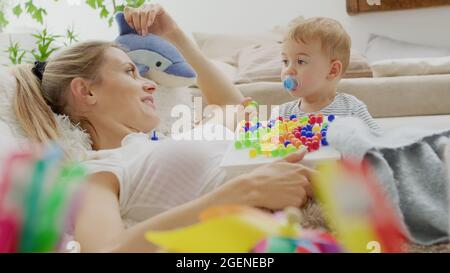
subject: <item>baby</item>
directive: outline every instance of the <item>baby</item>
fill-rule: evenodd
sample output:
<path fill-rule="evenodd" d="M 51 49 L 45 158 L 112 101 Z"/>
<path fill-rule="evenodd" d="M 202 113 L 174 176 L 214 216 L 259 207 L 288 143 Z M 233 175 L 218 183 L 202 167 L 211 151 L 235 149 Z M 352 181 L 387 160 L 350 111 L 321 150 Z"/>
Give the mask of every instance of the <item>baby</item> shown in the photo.
<path fill-rule="evenodd" d="M 332 19 L 319 17 L 315 17 L 304 21 L 293 21 L 287 34 L 284 39 L 282 49 L 282 60 L 283 64 L 281 76 L 285 87 L 292 96 L 300 99 L 280 105 L 272 111 L 271 118 L 275 119 L 280 116 L 288 120 L 291 115 L 304 116 L 320 112 L 325 115 L 352 116 L 360 118 L 375 132 L 380 132 L 380 128 L 369 113 L 365 104 L 353 96 L 348 94 L 337 92 L 337 86 L 342 76 L 345 72 L 349 64 L 350 55 L 351 39 L 340 23 Z"/>

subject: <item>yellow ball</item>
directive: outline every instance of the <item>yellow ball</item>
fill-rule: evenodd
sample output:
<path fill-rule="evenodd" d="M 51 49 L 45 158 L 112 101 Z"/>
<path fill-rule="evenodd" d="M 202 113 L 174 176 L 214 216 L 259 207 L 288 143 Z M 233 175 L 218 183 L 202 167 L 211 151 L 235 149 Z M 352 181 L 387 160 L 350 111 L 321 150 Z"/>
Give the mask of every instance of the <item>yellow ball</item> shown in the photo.
<path fill-rule="evenodd" d="M 255 158 L 257 155 L 257 150 L 255 149 L 250 149 L 249 154 L 250 158 Z"/>
<path fill-rule="evenodd" d="M 320 126 L 318 126 L 317 124 L 312 128 L 312 132 L 316 133 L 320 131 Z"/>

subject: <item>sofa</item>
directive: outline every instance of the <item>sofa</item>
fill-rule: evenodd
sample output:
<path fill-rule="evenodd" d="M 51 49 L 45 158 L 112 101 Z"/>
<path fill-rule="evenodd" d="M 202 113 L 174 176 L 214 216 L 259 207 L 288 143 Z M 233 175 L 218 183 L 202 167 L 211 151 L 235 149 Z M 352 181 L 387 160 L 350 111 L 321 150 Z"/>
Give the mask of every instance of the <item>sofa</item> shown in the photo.
<path fill-rule="evenodd" d="M 378 61 L 372 68 L 377 73 L 376 77 L 369 76 L 364 72 L 361 78 L 353 76 L 342 79 L 338 86 L 338 90 L 355 96 L 367 105 L 369 111 L 383 129 L 389 129 L 401 126 L 426 128 L 436 130 L 450 128 L 450 73 L 446 73 L 450 67 L 446 58 L 445 67 L 439 59 L 431 59 L 431 63 L 438 61 L 441 70 L 425 69 L 429 63 L 419 62 L 414 59 L 419 71 L 414 76 L 414 69 L 409 69 L 406 60 L 397 62 L 404 66 L 397 70 L 397 74 L 392 72 L 393 62 L 383 66 L 383 71 Z M 193 36 L 199 47 L 210 60 L 231 79 L 245 96 L 251 97 L 261 104 L 269 106 L 267 115 L 270 116 L 270 106 L 284 103 L 294 99 L 284 91 L 281 83 L 276 74 L 269 78 L 268 74 L 275 74 L 267 68 L 259 70 L 262 75 L 257 75 L 257 66 L 260 61 L 262 66 L 273 65 L 261 52 L 265 46 L 266 54 L 274 54 L 273 47 L 280 41 L 280 32 L 273 31 L 269 33 L 243 36 L 228 34 L 204 33 L 194 33 Z M 201 96 L 200 90 L 195 86 L 190 88 L 190 95 L 194 98 Z M 253 62 L 251 69 L 241 67 L 240 58 L 246 57 L 246 62 Z M 376 44 L 371 44 L 370 54 L 374 55 Z M 249 60 L 252 53 L 257 60 Z M 386 44 L 387 38 L 381 37 L 383 43 Z M 376 57 L 381 58 L 379 52 Z M 354 58 L 352 53 L 351 63 Z M 377 41 L 373 37 L 371 41 Z M 387 50 L 385 47 L 379 50 Z M 401 75 L 403 71 L 407 75 Z"/>

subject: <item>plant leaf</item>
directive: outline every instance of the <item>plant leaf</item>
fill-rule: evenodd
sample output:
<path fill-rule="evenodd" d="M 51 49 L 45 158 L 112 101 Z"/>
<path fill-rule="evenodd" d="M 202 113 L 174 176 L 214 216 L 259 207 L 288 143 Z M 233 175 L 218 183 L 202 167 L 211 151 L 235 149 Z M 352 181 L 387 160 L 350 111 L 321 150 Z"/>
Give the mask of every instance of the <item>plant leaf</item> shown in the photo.
<path fill-rule="evenodd" d="M 20 17 L 20 16 L 23 12 L 21 5 L 22 4 L 17 4 L 13 9 L 13 14 L 17 16 L 15 17 Z"/>

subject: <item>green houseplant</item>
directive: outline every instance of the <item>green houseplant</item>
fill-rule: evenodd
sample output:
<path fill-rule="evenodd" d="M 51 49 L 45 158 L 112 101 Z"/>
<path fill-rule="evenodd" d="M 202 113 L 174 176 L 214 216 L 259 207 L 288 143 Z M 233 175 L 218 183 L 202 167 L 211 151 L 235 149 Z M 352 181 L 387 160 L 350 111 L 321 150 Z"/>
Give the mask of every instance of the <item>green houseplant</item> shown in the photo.
<path fill-rule="evenodd" d="M 65 35 L 50 34 L 45 26 L 41 32 L 33 34 L 36 39 L 36 48 L 28 51 L 20 49 L 20 44 L 10 39 L 9 47 L 0 49 L 2 51 L 7 53 L 11 64 L 19 64 L 25 62 L 30 62 L 35 60 L 44 61 L 55 51 L 59 48 L 57 44 L 63 44 L 66 46 L 78 41 L 78 37 L 73 25 L 66 29 Z M 28 16 L 44 27 L 45 17 L 49 15 L 45 6 L 39 6 L 35 0 L 0 0 L 0 31 L 9 24 L 8 15 L 19 18 L 23 16 Z M 100 18 L 107 20 L 109 27 L 111 27 L 114 20 L 114 14 L 118 12 L 123 11 L 126 6 L 138 7 L 151 0 L 81 0 L 79 4 L 86 5 L 93 9 L 97 10 Z M 52 0 L 47 5 L 53 4 L 62 0 Z"/>

